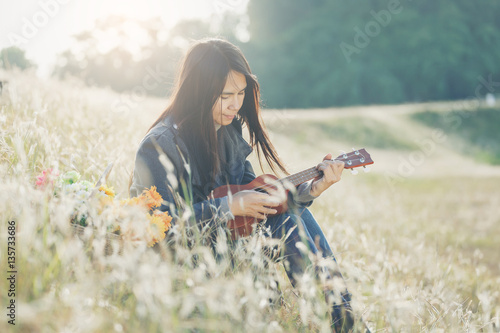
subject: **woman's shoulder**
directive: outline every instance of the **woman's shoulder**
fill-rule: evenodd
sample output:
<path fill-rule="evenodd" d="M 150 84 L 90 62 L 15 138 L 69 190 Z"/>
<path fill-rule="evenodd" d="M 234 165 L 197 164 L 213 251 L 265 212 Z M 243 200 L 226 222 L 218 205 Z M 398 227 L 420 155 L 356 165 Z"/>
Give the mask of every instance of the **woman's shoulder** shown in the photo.
<path fill-rule="evenodd" d="M 148 149 L 153 146 L 156 150 L 157 145 L 162 150 L 169 155 L 173 154 L 177 156 L 178 148 L 184 148 L 184 144 L 183 144 L 178 136 L 178 130 L 177 125 L 170 119 L 172 118 L 168 116 L 160 121 L 154 126 L 149 130 L 142 140 L 139 146 L 139 150 L 144 149 Z"/>
<path fill-rule="evenodd" d="M 144 137 L 140 145 L 141 146 L 146 143 L 153 141 L 161 143 L 166 143 L 176 141 L 176 137 L 178 134 L 177 125 L 174 124 L 170 118 L 171 117 L 166 117 L 150 129 Z"/>
<path fill-rule="evenodd" d="M 150 129 L 143 139 L 146 139 L 152 137 L 157 138 L 165 136 L 175 136 L 177 133 L 177 126 L 171 119 L 171 117 L 167 116 Z"/>

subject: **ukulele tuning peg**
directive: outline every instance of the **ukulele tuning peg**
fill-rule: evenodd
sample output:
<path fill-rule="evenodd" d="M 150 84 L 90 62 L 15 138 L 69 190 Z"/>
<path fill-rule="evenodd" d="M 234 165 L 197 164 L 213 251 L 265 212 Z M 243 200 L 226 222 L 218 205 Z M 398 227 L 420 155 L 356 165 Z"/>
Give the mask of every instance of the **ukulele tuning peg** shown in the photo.
<path fill-rule="evenodd" d="M 351 169 L 351 173 L 354 175 L 357 175 L 358 173 L 358 171 L 353 169 Z"/>
<path fill-rule="evenodd" d="M 359 155 L 359 151 L 358 151 L 354 148 L 352 148 L 352 149 L 355 154 L 355 155 Z"/>
<path fill-rule="evenodd" d="M 371 169 L 369 167 L 363 166 L 365 174 L 366 173 L 367 173 L 371 171 Z"/>

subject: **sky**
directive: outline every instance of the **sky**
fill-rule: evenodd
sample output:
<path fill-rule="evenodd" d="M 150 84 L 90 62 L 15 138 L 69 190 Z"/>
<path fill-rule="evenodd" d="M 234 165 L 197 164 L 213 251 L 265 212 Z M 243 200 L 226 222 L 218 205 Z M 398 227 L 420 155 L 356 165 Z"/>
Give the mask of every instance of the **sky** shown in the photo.
<path fill-rule="evenodd" d="M 38 74 L 43 77 L 50 75 L 51 69 L 56 60 L 58 54 L 68 49 L 71 45 L 73 35 L 79 32 L 92 29 L 96 20 L 105 18 L 111 15 L 117 15 L 142 20 L 154 17 L 160 17 L 166 29 L 170 28 L 182 19 L 207 18 L 225 11 L 243 12 L 248 0 L 89 0 L 21 0 L 17 1 L 7 0 L 0 0 L 0 49 L 12 46 L 17 46 L 25 50 L 27 58 L 35 62 L 38 66 Z"/>

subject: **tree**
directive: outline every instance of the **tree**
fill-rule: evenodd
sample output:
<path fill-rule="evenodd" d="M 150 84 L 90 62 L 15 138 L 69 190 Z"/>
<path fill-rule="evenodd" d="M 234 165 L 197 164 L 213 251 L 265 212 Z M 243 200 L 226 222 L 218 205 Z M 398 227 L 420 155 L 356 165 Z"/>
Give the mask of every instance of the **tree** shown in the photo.
<path fill-rule="evenodd" d="M 32 62 L 25 57 L 25 51 L 17 47 L 13 46 L 14 47 L 5 48 L 0 51 L 0 66 L 5 69 L 11 69 L 15 67 L 23 70 L 36 66 Z"/>
<path fill-rule="evenodd" d="M 342 105 L 461 99 L 474 96 L 479 77 L 492 76 L 495 82 L 500 81 L 500 46 L 499 40 L 500 22 L 494 14 L 500 12 L 500 2 L 481 0 L 472 3 L 467 0 L 456 0 L 451 3 L 421 0 L 405 1 L 391 0 L 355 1 L 330 0 L 290 1 L 252 0 L 248 7 L 250 39 L 244 46 L 249 61 L 261 84 L 263 100 L 270 107 L 282 107 L 303 108 Z"/>

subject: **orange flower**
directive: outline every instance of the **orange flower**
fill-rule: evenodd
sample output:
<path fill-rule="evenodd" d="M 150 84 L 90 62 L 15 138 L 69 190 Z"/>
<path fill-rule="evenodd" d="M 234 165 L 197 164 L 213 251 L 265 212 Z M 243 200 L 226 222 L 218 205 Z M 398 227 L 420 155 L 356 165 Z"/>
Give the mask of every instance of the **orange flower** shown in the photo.
<path fill-rule="evenodd" d="M 122 200 L 120 203 L 124 205 L 138 205 L 146 207 L 150 210 L 157 207 L 161 206 L 163 200 L 160 194 L 156 191 L 156 187 L 152 186 L 149 190 L 147 189 L 142 192 L 140 196 L 131 198 L 126 200 Z"/>
<path fill-rule="evenodd" d="M 148 246 L 152 246 L 165 238 L 165 232 L 170 228 L 172 217 L 168 216 L 168 212 L 162 212 L 157 210 L 153 214 L 148 216 L 150 223 L 148 230 L 150 237 L 148 244 Z"/>
<path fill-rule="evenodd" d="M 145 197 L 145 202 L 149 209 L 156 208 L 162 205 L 163 200 L 160 194 L 156 191 L 156 186 L 152 186 L 149 190 L 144 190 L 141 195 Z"/>
<path fill-rule="evenodd" d="M 172 217 L 166 212 L 156 210 L 152 213 L 147 215 L 149 220 L 149 224 L 147 229 L 149 237 L 148 246 L 152 246 L 165 238 L 165 233 L 171 226 Z M 135 205 L 146 208 L 150 211 L 162 205 L 163 200 L 161 196 L 157 191 L 155 185 L 150 188 L 143 191 L 140 196 L 120 201 L 121 205 L 135 206 Z"/>
<path fill-rule="evenodd" d="M 166 231 L 170 228 L 171 224 L 172 218 L 173 217 L 169 216 L 168 212 L 155 211 L 154 215 L 161 217 L 163 225 L 164 225 Z"/>

